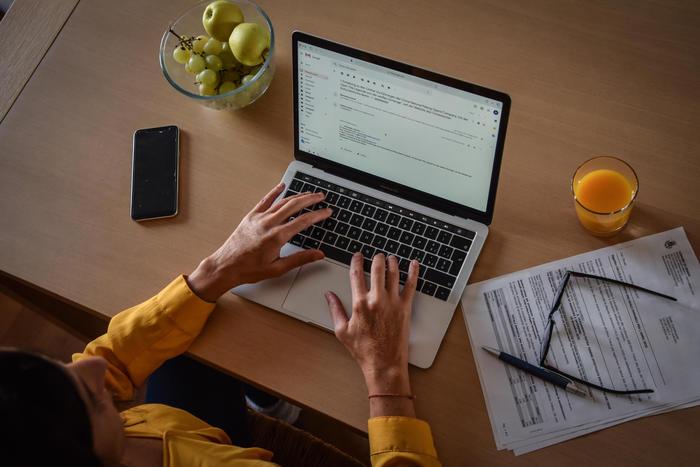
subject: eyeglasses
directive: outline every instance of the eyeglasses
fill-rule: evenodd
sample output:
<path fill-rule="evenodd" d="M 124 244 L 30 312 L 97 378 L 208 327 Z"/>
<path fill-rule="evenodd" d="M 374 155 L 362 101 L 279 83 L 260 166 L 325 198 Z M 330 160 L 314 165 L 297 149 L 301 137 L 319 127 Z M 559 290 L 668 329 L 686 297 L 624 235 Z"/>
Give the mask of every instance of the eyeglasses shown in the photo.
<path fill-rule="evenodd" d="M 632 284 L 601 276 L 598 276 L 580 272 L 567 270 L 560 284 L 556 294 L 555 299 L 550 309 L 547 320 L 547 324 L 543 334 L 544 338 L 542 342 L 539 364 L 542 368 L 552 371 L 577 383 L 602 391 L 615 394 L 633 394 L 654 393 L 653 389 L 620 390 L 604 387 L 568 374 L 546 363 L 547 357 L 549 352 L 551 340 L 555 323 L 553 316 L 560 307 L 563 295 L 571 277 L 580 277 L 599 280 L 611 283 L 641 291 L 667 299 L 677 301 L 676 298 Z"/>

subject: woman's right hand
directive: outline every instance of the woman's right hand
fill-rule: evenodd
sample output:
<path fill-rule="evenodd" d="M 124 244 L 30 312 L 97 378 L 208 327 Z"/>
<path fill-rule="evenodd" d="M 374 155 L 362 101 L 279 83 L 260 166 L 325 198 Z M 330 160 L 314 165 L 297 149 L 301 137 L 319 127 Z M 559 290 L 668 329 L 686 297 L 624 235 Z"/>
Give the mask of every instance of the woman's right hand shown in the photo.
<path fill-rule="evenodd" d="M 400 291 L 398 260 L 394 255 L 387 259 L 381 254 L 374 256 L 372 263 L 370 285 L 368 290 L 363 269 L 363 259 L 361 253 L 356 253 L 351 261 L 350 273 L 353 313 L 350 319 L 337 295 L 331 292 L 326 293 L 336 335 L 360 366 L 370 395 L 386 395 L 371 398 L 370 408 L 371 416 L 390 415 L 414 416 L 408 372 L 408 346 L 412 303 L 418 278 L 419 264 L 415 260 L 411 262 L 404 288 Z"/>

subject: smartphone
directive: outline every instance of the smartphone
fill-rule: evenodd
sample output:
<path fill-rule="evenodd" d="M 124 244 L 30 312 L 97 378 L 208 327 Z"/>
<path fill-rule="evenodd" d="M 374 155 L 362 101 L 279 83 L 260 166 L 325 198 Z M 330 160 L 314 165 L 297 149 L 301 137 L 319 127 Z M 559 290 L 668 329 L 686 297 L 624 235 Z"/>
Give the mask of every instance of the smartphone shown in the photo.
<path fill-rule="evenodd" d="M 178 214 L 179 158 L 179 128 L 171 125 L 156 128 L 140 129 L 134 132 L 133 140 L 131 195 L 131 218 L 136 221 L 173 217 Z"/>

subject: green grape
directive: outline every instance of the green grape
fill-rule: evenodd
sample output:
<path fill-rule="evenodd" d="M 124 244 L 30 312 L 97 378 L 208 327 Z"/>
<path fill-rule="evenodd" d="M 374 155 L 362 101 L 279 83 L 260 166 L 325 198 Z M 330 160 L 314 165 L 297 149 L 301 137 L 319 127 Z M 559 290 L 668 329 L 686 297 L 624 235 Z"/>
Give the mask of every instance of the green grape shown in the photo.
<path fill-rule="evenodd" d="M 222 52 L 220 53 L 232 53 L 232 52 L 228 43 L 229 42 L 222 42 Z"/>
<path fill-rule="evenodd" d="M 199 84 L 198 89 L 200 95 L 207 96 L 211 96 L 216 95 L 216 91 L 215 88 L 211 87 L 208 86 L 202 83 L 203 84 Z"/>
<path fill-rule="evenodd" d="M 190 70 L 194 73 L 198 73 L 206 68 L 206 64 L 204 59 L 200 55 L 192 54 L 188 62 Z"/>
<path fill-rule="evenodd" d="M 205 44 L 203 49 L 205 53 L 212 55 L 218 55 L 222 52 L 223 48 L 223 43 L 211 37 Z"/>
<path fill-rule="evenodd" d="M 204 49 L 204 47 L 208 40 L 208 37 L 203 35 L 199 35 L 195 40 L 194 38 L 192 47 L 195 53 L 202 53 Z"/>
<path fill-rule="evenodd" d="M 225 81 L 220 85 L 219 90 L 219 94 L 224 94 L 229 92 L 235 90 L 237 86 L 234 82 L 229 81 Z"/>
<path fill-rule="evenodd" d="M 173 58 L 177 63 L 182 64 L 186 64 L 190 57 L 190 51 L 183 46 L 179 46 L 174 49 L 173 54 Z"/>
<path fill-rule="evenodd" d="M 195 74 L 194 73 L 191 69 L 189 64 L 189 60 L 186 64 L 185 62 L 185 67 L 184 67 L 186 72 L 191 74 Z"/>
<path fill-rule="evenodd" d="M 214 88 L 218 83 L 219 78 L 217 73 L 210 69 L 206 69 L 198 73 L 196 77 L 196 81 L 208 87 Z"/>
<path fill-rule="evenodd" d="M 214 71 L 218 71 L 222 69 L 223 65 L 221 58 L 215 55 L 208 55 L 205 60 L 207 68 Z"/>

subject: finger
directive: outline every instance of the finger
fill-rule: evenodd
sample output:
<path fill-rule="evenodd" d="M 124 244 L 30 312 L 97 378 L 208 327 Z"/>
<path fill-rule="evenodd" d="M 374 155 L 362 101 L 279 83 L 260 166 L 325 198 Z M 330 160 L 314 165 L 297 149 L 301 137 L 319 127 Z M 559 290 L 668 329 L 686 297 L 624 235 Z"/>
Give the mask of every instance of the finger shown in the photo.
<path fill-rule="evenodd" d="M 347 325 L 348 319 L 347 314 L 342 303 L 335 293 L 329 291 L 325 293 L 325 297 L 328 304 L 329 309 L 334 326 L 334 330 L 337 336 Z"/>
<path fill-rule="evenodd" d="M 322 221 L 329 217 L 332 213 L 332 209 L 328 208 L 328 209 L 319 210 L 305 213 L 291 221 L 285 224 L 281 228 L 282 234 L 286 242 L 293 237 L 293 236 L 309 227 Z"/>
<path fill-rule="evenodd" d="M 297 194 L 283 198 L 276 203 L 270 208 L 268 210 L 269 213 L 273 213 L 278 211 L 281 207 L 285 206 L 288 202 L 294 199 L 315 193 L 309 191 L 307 192 L 297 193 Z"/>
<path fill-rule="evenodd" d="M 392 295 L 398 295 L 399 287 L 399 276 L 398 261 L 395 255 L 391 255 L 388 259 L 388 266 L 386 274 L 386 288 L 388 292 Z"/>
<path fill-rule="evenodd" d="M 325 197 L 324 193 L 321 192 L 317 193 L 309 194 L 294 198 L 287 201 L 273 213 L 273 218 L 280 223 L 287 219 L 291 216 L 305 208 L 306 208 L 321 202 Z"/>
<path fill-rule="evenodd" d="M 279 258 L 272 263 L 273 268 L 278 275 L 281 275 L 293 269 L 304 265 L 324 258 L 325 256 L 322 251 L 315 249 L 307 249 L 288 256 Z"/>
<path fill-rule="evenodd" d="M 352 258 L 350 268 L 350 277 L 352 296 L 354 300 L 358 299 L 367 293 L 367 289 L 364 271 L 363 270 L 363 258 L 361 252 L 356 252 Z"/>
<path fill-rule="evenodd" d="M 416 291 L 416 287 L 419 273 L 419 264 L 417 260 L 411 260 L 409 267 L 408 276 L 404 285 L 403 290 L 401 294 L 402 299 L 407 302 L 411 302 Z"/>
<path fill-rule="evenodd" d="M 284 189 L 285 187 L 284 183 L 279 183 L 269 192 L 260 200 L 253 210 L 255 212 L 263 212 L 267 210 L 271 206 L 274 201 Z"/>
<path fill-rule="evenodd" d="M 386 262 L 384 254 L 381 253 L 374 256 L 372 261 L 371 272 L 371 291 L 377 293 L 385 291 L 385 280 Z"/>

